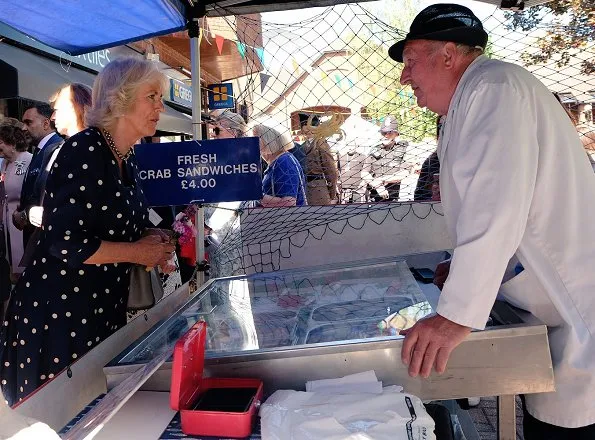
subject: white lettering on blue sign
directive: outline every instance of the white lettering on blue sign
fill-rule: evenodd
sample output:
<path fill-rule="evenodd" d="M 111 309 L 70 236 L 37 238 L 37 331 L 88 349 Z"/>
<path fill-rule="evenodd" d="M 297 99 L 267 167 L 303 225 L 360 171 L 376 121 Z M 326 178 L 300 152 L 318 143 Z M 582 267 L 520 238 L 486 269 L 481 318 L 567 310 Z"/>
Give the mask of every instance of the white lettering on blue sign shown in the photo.
<path fill-rule="evenodd" d="M 213 175 L 224 175 L 239 174 L 258 173 L 258 165 L 255 163 L 242 163 L 244 164 L 204 166 L 197 166 L 193 168 L 178 168 L 177 173 L 177 177 L 197 177 Z"/>
<path fill-rule="evenodd" d="M 102 69 L 111 61 L 109 57 L 110 53 L 110 49 L 105 49 L 103 50 L 97 51 L 85 54 L 79 55 L 76 58 L 86 61 L 86 62 L 99 67 Z"/>
<path fill-rule="evenodd" d="M 194 165 L 198 164 L 217 163 L 217 158 L 216 154 L 196 154 L 194 155 L 189 155 L 177 156 L 177 165 L 186 165 L 190 164 Z"/>

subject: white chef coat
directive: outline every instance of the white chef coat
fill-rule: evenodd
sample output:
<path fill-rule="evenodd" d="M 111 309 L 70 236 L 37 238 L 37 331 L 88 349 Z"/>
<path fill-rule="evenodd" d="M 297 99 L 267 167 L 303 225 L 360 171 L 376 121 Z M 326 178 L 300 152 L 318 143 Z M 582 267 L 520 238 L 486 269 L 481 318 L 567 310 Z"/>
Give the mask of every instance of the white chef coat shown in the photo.
<path fill-rule="evenodd" d="M 527 395 L 527 409 L 537 419 L 562 427 L 580 427 L 595 423 L 595 177 L 575 129 L 565 112 L 547 88 L 522 67 L 481 56 L 470 65 L 461 79 L 451 101 L 439 144 L 441 199 L 454 250 L 449 276 L 441 293 L 437 313 L 459 324 L 483 329 L 498 291 L 511 303 L 529 311 L 547 325 L 557 392 Z M 524 271 L 500 286 L 508 262 L 514 255 L 523 264 Z"/>

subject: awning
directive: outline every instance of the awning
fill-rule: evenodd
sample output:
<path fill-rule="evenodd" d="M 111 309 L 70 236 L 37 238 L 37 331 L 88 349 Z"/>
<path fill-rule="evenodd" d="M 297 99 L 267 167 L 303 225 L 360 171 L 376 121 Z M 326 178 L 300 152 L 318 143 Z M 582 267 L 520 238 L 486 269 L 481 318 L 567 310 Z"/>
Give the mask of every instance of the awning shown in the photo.
<path fill-rule="evenodd" d="M 158 130 L 173 133 L 182 133 L 192 135 L 192 116 L 181 112 L 169 106 L 166 101 L 165 110 L 160 116 L 160 120 L 157 127 Z"/>
<path fill-rule="evenodd" d="M 92 86 L 95 75 L 73 67 L 66 63 L 61 63 L 4 43 L 0 43 L 0 92 L 0 99 L 15 98 L 19 97 L 43 102 L 47 102 L 52 95 L 62 85 L 74 82 L 82 83 Z"/>
<path fill-rule="evenodd" d="M 48 102 L 49 98 L 55 93 L 60 86 L 75 82 L 82 83 L 92 87 L 96 75 L 71 66 L 67 62 L 62 63 L 4 43 L 0 43 L 0 99 L 21 98 L 44 102 Z M 192 134 L 191 116 L 178 111 L 166 105 L 157 128 L 162 132 Z"/>

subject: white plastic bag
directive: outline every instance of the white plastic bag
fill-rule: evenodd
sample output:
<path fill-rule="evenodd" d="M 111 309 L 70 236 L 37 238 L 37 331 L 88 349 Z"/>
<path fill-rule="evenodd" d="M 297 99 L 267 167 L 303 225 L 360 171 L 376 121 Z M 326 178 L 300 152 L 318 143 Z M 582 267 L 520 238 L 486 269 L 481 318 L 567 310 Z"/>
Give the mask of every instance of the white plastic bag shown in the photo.
<path fill-rule="evenodd" d="M 261 423 L 262 440 L 435 440 L 434 421 L 427 413 L 420 399 L 412 395 L 398 392 L 398 388 L 390 387 L 384 389 L 383 394 L 330 394 L 314 392 L 301 392 L 289 390 L 278 390 L 260 408 Z"/>

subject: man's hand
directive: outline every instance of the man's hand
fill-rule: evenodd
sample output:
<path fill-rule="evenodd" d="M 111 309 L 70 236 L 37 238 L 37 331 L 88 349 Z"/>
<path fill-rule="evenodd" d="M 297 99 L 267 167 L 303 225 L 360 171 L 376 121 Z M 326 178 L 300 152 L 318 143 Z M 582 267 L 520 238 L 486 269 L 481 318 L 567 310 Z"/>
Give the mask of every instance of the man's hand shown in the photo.
<path fill-rule="evenodd" d="M 388 199 L 389 198 L 389 194 L 388 191 L 384 185 L 377 187 L 376 190 L 378 194 L 378 195 L 384 199 Z"/>
<path fill-rule="evenodd" d="M 451 260 L 450 259 L 441 262 L 438 264 L 434 273 L 433 283 L 441 290 L 442 290 L 444 284 L 447 278 L 449 273 Z"/>
<path fill-rule="evenodd" d="M 12 215 L 12 220 L 14 225 L 18 230 L 22 231 L 27 224 L 28 224 L 28 221 L 25 215 L 23 215 L 24 211 L 15 210 Z"/>
<path fill-rule="evenodd" d="M 428 378 L 434 366 L 437 373 L 441 374 L 445 371 L 448 359 L 453 349 L 457 347 L 467 336 L 470 332 L 471 328 L 460 325 L 439 315 L 435 315 L 418 321 L 411 329 L 401 331 L 400 334 L 405 336 L 401 354 L 403 363 L 409 366 L 409 375 L 413 377 L 422 376 Z"/>

